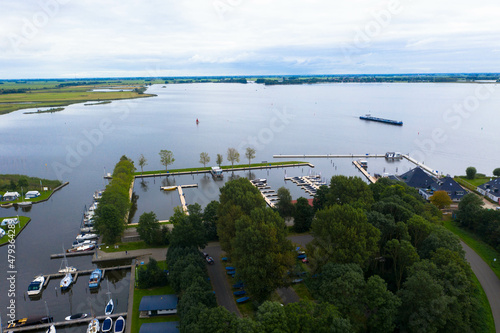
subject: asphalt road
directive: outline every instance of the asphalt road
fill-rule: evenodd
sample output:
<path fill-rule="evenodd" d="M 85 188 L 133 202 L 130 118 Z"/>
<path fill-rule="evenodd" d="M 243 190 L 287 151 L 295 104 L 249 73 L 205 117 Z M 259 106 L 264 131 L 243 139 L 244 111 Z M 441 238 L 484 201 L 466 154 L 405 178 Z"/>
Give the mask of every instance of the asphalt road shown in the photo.
<path fill-rule="evenodd" d="M 500 333 L 500 281 L 498 278 L 488 265 L 482 258 L 467 245 L 461 241 L 461 244 L 466 254 L 465 255 L 466 259 L 469 263 L 474 273 L 478 279 L 486 294 L 491 308 L 495 323 L 496 332 Z"/>

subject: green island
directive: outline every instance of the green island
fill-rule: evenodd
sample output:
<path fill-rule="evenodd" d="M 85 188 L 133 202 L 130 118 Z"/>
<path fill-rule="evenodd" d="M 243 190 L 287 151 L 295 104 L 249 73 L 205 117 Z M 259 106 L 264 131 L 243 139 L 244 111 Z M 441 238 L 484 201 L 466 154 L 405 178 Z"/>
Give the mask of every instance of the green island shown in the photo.
<path fill-rule="evenodd" d="M 0 204 L 13 204 L 25 201 L 35 203 L 46 200 L 51 196 L 55 189 L 63 184 L 58 180 L 51 180 L 16 174 L 0 174 L 0 195 L 2 195 L 0 199 Z M 21 194 L 15 201 L 7 201 L 3 200 L 3 196 L 6 192 L 17 192 Z M 22 195 L 31 190 L 39 191 L 40 196 L 26 200 Z"/>
<path fill-rule="evenodd" d="M 310 164 L 309 162 L 299 161 L 286 161 L 282 162 L 259 163 L 245 164 L 241 164 L 232 166 L 230 165 L 224 165 L 220 166 L 222 170 L 241 169 L 256 168 L 260 168 L 268 166 L 289 166 L 293 165 L 302 166 L 309 166 Z M 147 175 L 160 174 L 164 175 L 167 174 L 174 175 L 180 173 L 192 172 L 209 171 L 211 170 L 211 167 L 196 167 L 194 168 L 188 168 L 165 170 L 137 172 L 134 173 L 135 176 Z"/>
<path fill-rule="evenodd" d="M 11 217 L 6 217 L 1 219 L 0 221 L 3 221 L 4 219 L 17 218 L 19 219 L 19 224 L 18 222 L 15 226 L 15 233 L 14 240 L 18 235 L 31 220 L 29 217 L 23 216 L 13 216 Z M 10 238 L 9 238 L 8 234 L 9 226 L 1 226 L 0 228 L 1 228 L 7 233 L 1 238 L 0 239 L 0 246 L 2 246 L 8 243 Z"/>
<path fill-rule="evenodd" d="M 140 98 L 151 97 L 156 95 L 144 93 L 147 86 L 156 83 L 163 83 L 163 81 L 148 79 L 125 78 L 123 79 L 103 79 L 81 80 L 76 79 L 72 80 L 57 79 L 47 80 L 0 80 L 0 115 L 22 109 L 31 108 L 58 107 L 66 106 L 77 103 L 93 101 L 98 102 L 107 102 L 114 100 Z M 105 89 L 110 91 L 92 91 L 95 89 Z"/>
<path fill-rule="evenodd" d="M 31 112 L 25 112 L 22 114 L 35 114 L 52 113 L 59 112 L 64 110 L 64 108 L 63 107 L 59 107 L 57 108 L 52 108 L 45 110 L 39 110 Z"/>

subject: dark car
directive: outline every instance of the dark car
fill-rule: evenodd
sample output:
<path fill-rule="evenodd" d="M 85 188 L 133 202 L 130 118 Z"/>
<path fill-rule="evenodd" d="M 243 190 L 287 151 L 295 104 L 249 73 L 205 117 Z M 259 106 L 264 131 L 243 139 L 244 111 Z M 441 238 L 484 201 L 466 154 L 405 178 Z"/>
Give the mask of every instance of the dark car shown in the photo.
<path fill-rule="evenodd" d="M 214 264 L 214 261 L 212 257 L 208 256 L 205 258 L 208 264 Z"/>

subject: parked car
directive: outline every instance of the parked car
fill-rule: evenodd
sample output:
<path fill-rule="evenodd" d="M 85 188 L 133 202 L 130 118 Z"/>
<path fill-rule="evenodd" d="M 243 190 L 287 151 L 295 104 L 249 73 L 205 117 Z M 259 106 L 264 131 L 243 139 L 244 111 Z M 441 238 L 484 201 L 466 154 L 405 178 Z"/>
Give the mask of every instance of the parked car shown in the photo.
<path fill-rule="evenodd" d="M 215 263 L 213 258 L 210 256 L 208 256 L 205 258 L 208 264 L 213 264 Z"/>
<path fill-rule="evenodd" d="M 303 258 L 302 261 L 304 263 L 309 263 L 309 261 L 307 257 L 305 258 Z"/>

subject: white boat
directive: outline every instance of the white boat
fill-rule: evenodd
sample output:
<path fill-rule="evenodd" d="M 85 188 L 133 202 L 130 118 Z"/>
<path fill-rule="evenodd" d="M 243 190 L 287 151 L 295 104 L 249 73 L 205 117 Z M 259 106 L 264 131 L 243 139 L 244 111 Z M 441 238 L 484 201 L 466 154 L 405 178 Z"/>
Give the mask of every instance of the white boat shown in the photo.
<path fill-rule="evenodd" d="M 63 260 L 62 260 L 60 268 L 58 272 L 61 273 L 74 273 L 78 270 L 76 268 L 72 266 L 68 266 L 68 262 L 65 253 L 66 253 L 63 246 Z"/>
<path fill-rule="evenodd" d="M 99 333 L 100 329 L 99 321 L 97 318 L 93 318 L 88 325 L 87 331 L 85 332 L 90 333 Z"/>
<path fill-rule="evenodd" d="M 85 313 L 79 313 L 69 316 L 65 317 L 65 320 L 70 321 L 70 320 L 83 319 L 87 317 L 89 315 Z"/>
<path fill-rule="evenodd" d="M 98 238 L 98 235 L 96 234 L 91 233 L 87 234 L 80 234 L 76 236 L 76 240 L 78 241 L 83 240 L 89 240 Z"/>
<path fill-rule="evenodd" d="M 113 321 L 110 317 L 106 317 L 104 321 L 103 320 L 102 329 L 101 331 L 104 333 L 109 332 L 111 332 L 111 331 L 113 327 Z"/>
<path fill-rule="evenodd" d="M 96 191 L 93 196 L 94 200 L 100 200 L 104 191 L 105 190 L 99 190 L 101 191 Z"/>
<path fill-rule="evenodd" d="M 32 202 L 26 201 L 22 201 L 24 202 L 20 202 L 19 201 L 18 206 L 23 207 L 27 207 L 32 205 Z"/>
<path fill-rule="evenodd" d="M 95 245 L 94 244 L 90 244 L 88 245 L 84 245 L 76 247 L 76 248 L 69 249 L 65 252 L 77 252 L 90 251 L 94 249 L 95 247 Z"/>
<path fill-rule="evenodd" d="M 114 332 L 117 333 L 123 333 L 125 330 L 125 319 L 121 316 L 119 316 L 116 320 L 114 326 Z"/>
<path fill-rule="evenodd" d="M 28 288 L 27 294 L 30 296 L 37 295 L 40 293 L 43 287 L 44 281 L 45 283 L 45 277 L 42 275 L 38 275 L 40 276 L 36 276 L 34 280 L 31 282 Z"/>
<path fill-rule="evenodd" d="M 54 325 L 52 325 L 47 329 L 46 333 L 56 333 L 56 329 Z"/>
<path fill-rule="evenodd" d="M 112 299 L 109 299 L 109 300 L 105 308 L 105 315 L 111 315 L 113 313 L 114 309 L 114 304 Z"/>
<path fill-rule="evenodd" d="M 96 241 L 94 240 L 85 240 L 85 241 L 73 243 L 72 247 L 75 248 L 82 246 L 89 245 L 95 245 L 96 243 Z"/>
<path fill-rule="evenodd" d="M 62 291 L 64 291 L 68 289 L 71 285 L 73 282 L 73 276 L 69 273 L 67 273 L 61 281 L 60 283 L 60 287 Z"/>

